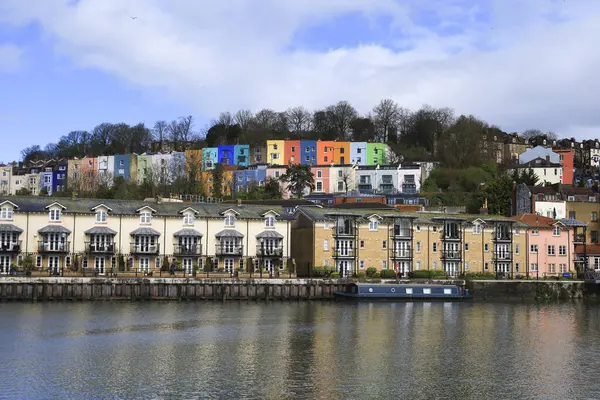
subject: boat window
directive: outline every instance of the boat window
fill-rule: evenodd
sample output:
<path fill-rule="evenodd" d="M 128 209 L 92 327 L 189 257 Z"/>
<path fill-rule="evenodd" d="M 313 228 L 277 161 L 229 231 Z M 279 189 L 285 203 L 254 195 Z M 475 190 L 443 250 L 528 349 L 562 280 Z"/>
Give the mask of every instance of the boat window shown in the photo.
<path fill-rule="evenodd" d="M 451 294 L 452 294 L 452 290 L 448 288 L 445 288 L 444 290 L 444 294 L 448 295 Z"/>
<path fill-rule="evenodd" d="M 423 294 L 431 294 L 431 289 L 429 288 L 424 288 L 423 290 Z"/>
<path fill-rule="evenodd" d="M 406 288 L 406 294 L 413 294 L 413 289 L 411 288 Z"/>
<path fill-rule="evenodd" d="M 391 288 L 391 292 L 394 293 L 395 293 L 396 289 L 395 291 L 395 288 Z"/>
<path fill-rule="evenodd" d="M 373 288 L 369 288 L 368 290 L 371 294 L 373 292 Z"/>

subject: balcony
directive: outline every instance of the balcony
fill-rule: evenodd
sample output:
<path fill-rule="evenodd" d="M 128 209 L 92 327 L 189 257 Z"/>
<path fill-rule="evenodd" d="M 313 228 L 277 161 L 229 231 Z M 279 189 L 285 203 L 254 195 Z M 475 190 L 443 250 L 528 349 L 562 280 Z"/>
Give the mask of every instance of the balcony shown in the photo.
<path fill-rule="evenodd" d="M 574 240 L 573 238 L 574 244 L 582 244 L 586 242 L 586 239 L 585 234 L 574 234 Z"/>
<path fill-rule="evenodd" d="M 197 256 L 202 255 L 202 244 L 183 244 L 181 245 L 177 244 L 174 245 L 173 256 Z"/>
<path fill-rule="evenodd" d="M 215 248 L 215 254 L 218 256 L 242 256 L 243 254 L 243 246 L 241 245 L 216 245 Z"/>
<path fill-rule="evenodd" d="M 89 254 L 114 254 L 116 246 L 114 242 L 85 242 L 85 252 Z"/>
<path fill-rule="evenodd" d="M 19 253 L 21 250 L 21 245 L 22 241 L 18 240 L 20 241 L 16 241 L 4 242 L 0 243 L 0 253 Z"/>
<path fill-rule="evenodd" d="M 131 243 L 130 246 L 130 253 L 132 254 L 143 255 L 158 255 L 160 250 L 160 246 L 158 243 L 154 244 L 139 244 Z"/>
<path fill-rule="evenodd" d="M 332 253 L 332 257 L 335 258 L 355 258 L 356 256 L 356 250 L 354 249 L 343 248 L 341 249 L 334 249 Z"/>
<path fill-rule="evenodd" d="M 401 227 L 397 225 L 395 225 L 393 229 L 393 237 L 404 238 L 410 239 L 412 236 L 412 230 L 409 228 Z"/>
<path fill-rule="evenodd" d="M 512 240 L 512 234 L 510 230 L 510 228 L 496 228 L 493 234 L 493 237 L 496 242 L 511 242 Z"/>
<path fill-rule="evenodd" d="M 382 193 L 392 193 L 396 192 L 396 188 L 395 188 L 394 184 L 390 183 L 389 184 L 383 183 L 379 185 L 379 192 Z"/>
<path fill-rule="evenodd" d="M 494 261 L 511 261 L 512 259 L 512 253 L 510 252 L 506 252 L 502 251 L 504 252 L 495 252 L 493 256 Z"/>
<path fill-rule="evenodd" d="M 359 183 L 357 186 L 359 191 L 363 192 L 367 192 L 372 191 L 372 185 L 369 183 Z"/>
<path fill-rule="evenodd" d="M 68 253 L 70 248 L 70 242 L 66 241 L 39 241 L 38 244 L 38 253 Z"/>
<path fill-rule="evenodd" d="M 395 251 L 392 251 L 390 254 L 391 258 L 395 260 L 400 259 L 412 259 L 413 255 L 411 249 L 399 249 Z"/>
<path fill-rule="evenodd" d="M 462 237 L 461 230 L 449 232 L 447 229 L 442 235 L 442 239 L 445 241 L 461 241 Z"/>
<path fill-rule="evenodd" d="M 356 230 L 352 228 L 348 229 L 344 228 L 335 228 L 333 232 L 333 235 L 336 236 L 347 236 L 352 237 L 356 236 Z"/>
<path fill-rule="evenodd" d="M 462 255 L 460 251 L 458 250 L 451 250 L 449 251 L 442 251 L 442 259 L 447 260 L 460 260 L 462 259 Z"/>
<path fill-rule="evenodd" d="M 258 245 L 256 249 L 256 255 L 259 257 L 282 257 L 283 253 L 283 248 L 281 247 L 265 247 Z"/>

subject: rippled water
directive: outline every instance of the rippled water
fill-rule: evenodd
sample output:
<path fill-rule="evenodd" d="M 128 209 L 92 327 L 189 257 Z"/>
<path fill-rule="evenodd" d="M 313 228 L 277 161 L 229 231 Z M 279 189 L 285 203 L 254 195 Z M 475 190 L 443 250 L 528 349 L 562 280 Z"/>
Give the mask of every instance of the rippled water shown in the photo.
<path fill-rule="evenodd" d="M 279 303 L 209 302 L 185 303 L 113 303 L 0 304 L 0 398 L 39 399 L 168 399 L 172 398 L 291 399 L 519 399 L 538 398 L 569 399 L 600 398 L 600 347 L 595 342 L 600 336 L 599 307 L 580 303 L 556 305 L 426 303 L 402 304 Z"/>

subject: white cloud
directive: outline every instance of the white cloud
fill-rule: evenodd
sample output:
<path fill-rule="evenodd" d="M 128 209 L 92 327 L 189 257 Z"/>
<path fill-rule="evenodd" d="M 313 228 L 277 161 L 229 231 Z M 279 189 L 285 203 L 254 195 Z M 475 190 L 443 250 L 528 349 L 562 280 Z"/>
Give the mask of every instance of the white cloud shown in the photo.
<path fill-rule="evenodd" d="M 10 44 L 0 44 L 0 72 L 15 72 L 21 67 L 23 50 L 17 46 Z"/>
<path fill-rule="evenodd" d="M 600 129 L 599 94 L 600 48 L 596 45 L 600 32 L 600 3 L 594 0 L 565 1 L 545 0 L 434 0 L 427 2 L 427 11 L 437 13 L 443 23 L 435 28 L 460 28 L 462 34 L 449 37 L 439 36 L 432 27 L 418 24 L 415 15 L 423 11 L 422 0 L 288 0 L 231 0 L 226 2 L 138 0 L 79 0 L 74 7 L 68 0 L 3 0 L 0 10 L 0 23 L 25 24 L 36 20 L 52 39 L 56 50 L 80 66 L 100 69 L 143 88 L 163 88 L 168 95 L 193 109 L 200 117 L 209 118 L 224 110 L 271 108 L 279 110 L 300 104 L 310 108 L 322 107 L 342 99 L 347 100 L 366 113 L 383 97 L 391 97 L 406 107 L 417 108 L 423 104 L 454 107 L 458 113 L 472 113 L 509 130 L 522 130 L 532 127 L 556 131 L 561 135 L 583 137 Z M 288 50 L 294 34 L 312 25 L 327 23 L 330 19 L 352 12 L 361 12 L 373 22 L 377 16 L 393 16 L 393 23 L 388 36 L 397 47 L 385 47 L 375 44 L 334 49 L 325 52 L 306 49 Z M 485 24 L 477 14 L 488 13 Z"/>

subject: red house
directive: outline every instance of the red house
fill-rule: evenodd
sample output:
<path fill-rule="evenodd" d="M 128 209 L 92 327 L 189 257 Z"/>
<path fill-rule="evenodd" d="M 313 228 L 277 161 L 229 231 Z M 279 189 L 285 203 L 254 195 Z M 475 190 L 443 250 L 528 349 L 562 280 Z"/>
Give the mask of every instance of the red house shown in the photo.
<path fill-rule="evenodd" d="M 553 151 L 559 155 L 559 161 L 563 168 L 563 172 L 562 183 L 569 185 L 573 184 L 574 176 L 574 149 L 553 149 Z"/>

